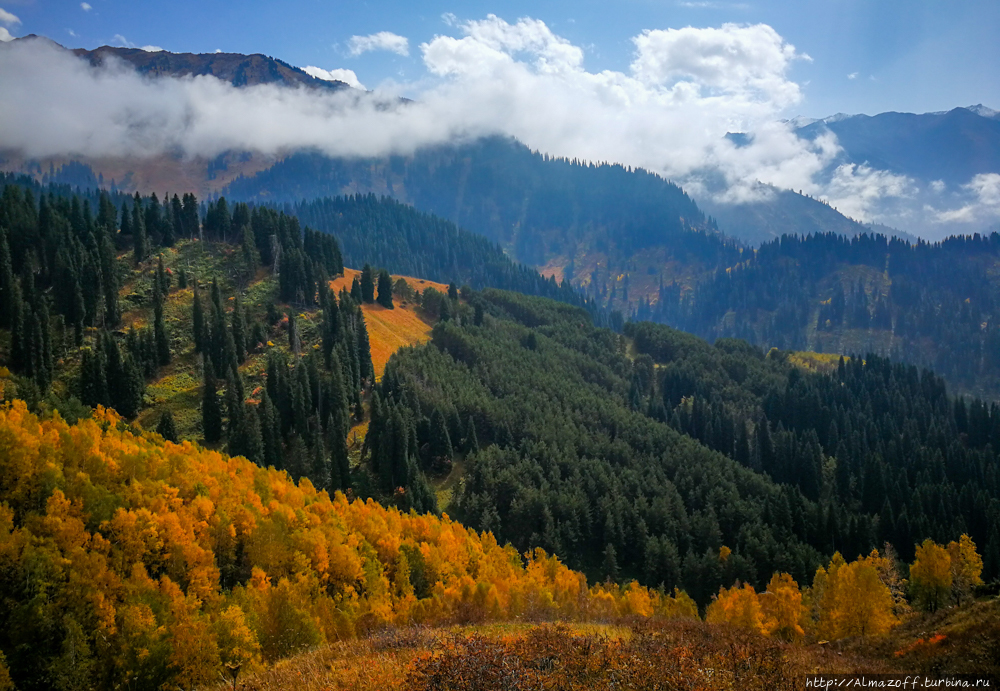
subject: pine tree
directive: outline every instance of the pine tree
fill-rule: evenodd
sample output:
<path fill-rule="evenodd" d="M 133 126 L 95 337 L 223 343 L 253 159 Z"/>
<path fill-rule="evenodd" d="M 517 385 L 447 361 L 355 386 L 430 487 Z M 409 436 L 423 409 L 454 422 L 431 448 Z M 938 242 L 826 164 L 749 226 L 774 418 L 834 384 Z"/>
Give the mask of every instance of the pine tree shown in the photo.
<path fill-rule="evenodd" d="M 99 405 L 109 405 L 108 388 L 101 351 L 85 348 L 82 352 L 81 358 L 78 395 L 84 404 L 95 408 Z"/>
<path fill-rule="evenodd" d="M 369 264 L 365 264 L 362 271 L 360 280 L 361 300 L 366 303 L 373 303 L 375 298 L 375 281 L 374 270 Z"/>
<path fill-rule="evenodd" d="M 235 298 L 233 312 L 231 318 L 232 337 L 234 344 L 235 354 L 237 362 L 241 364 L 245 362 L 247 354 L 247 330 L 245 312 L 242 303 L 241 297 L 237 294 Z"/>
<path fill-rule="evenodd" d="M 254 406 L 245 404 L 243 420 L 244 427 L 243 432 L 245 439 L 243 445 L 243 455 L 249 460 L 259 465 L 264 462 L 264 445 L 260 421 Z"/>
<path fill-rule="evenodd" d="M 387 270 L 383 269 L 379 272 L 378 287 L 378 296 L 377 300 L 379 304 L 388 309 L 393 309 L 393 289 L 391 277 Z"/>
<path fill-rule="evenodd" d="M 138 192 L 136 192 L 133 203 L 132 212 L 132 220 L 131 224 L 133 239 L 133 258 L 136 265 L 140 264 L 148 257 L 149 247 L 141 198 Z"/>
<path fill-rule="evenodd" d="M 10 250 L 5 229 L 0 228 L 0 327 L 9 327 L 15 308 L 13 301 L 15 276 L 13 270 Z"/>
<path fill-rule="evenodd" d="M 429 451 L 433 464 L 438 465 L 444 462 L 450 463 L 453 453 L 453 449 L 446 423 L 444 416 L 437 407 L 431 415 L 430 426 Z"/>
<path fill-rule="evenodd" d="M 199 291 L 198 282 L 196 277 L 193 282 L 193 295 L 192 318 L 193 335 L 195 348 L 195 353 L 204 353 L 207 343 L 207 328 Z"/>
<path fill-rule="evenodd" d="M 464 450 L 466 454 L 476 454 L 479 450 L 479 444 L 476 429 L 475 422 L 471 414 L 468 419 L 466 427 L 465 446 Z"/>
<path fill-rule="evenodd" d="M 128 208 L 127 203 L 123 201 L 122 205 L 121 214 L 120 233 L 123 235 L 131 235 L 132 231 L 131 214 Z"/>
<path fill-rule="evenodd" d="M 267 390 L 262 393 L 261 403 L 257 408 L 262 445 L 262 457 L 261 464 L 266 467 L 282 468 L 281 447 L 281 422 L 277 411 Z"/>
<path fill-rule="evenodd" d="M 161 415 L 157 424 L 156 432 L 166 440 L 176 443 L 178 439 L 174 418 L 171 410 L 165 410 Z"/>
<path fill-rule="evenodd" d="M 203 357 L 203 384 L 202 415 L 203 431 L 206 442 L 211 443 L 218 442 L 222 436 L 222 413 L 216 388 L 216 383 L 211 362 L 208 357 Z"/>
<path fill-rule="evenodd" d="M 232 456 L 245 455 L 245 444 L 246 440 L 245 433 L 245 407 L 237 374 L 230 372 L 227 383 L 225 397 L 228 420 L 227 434 L 228 444 L 228 453 Z"/>
<path fill-rule="evenodd" d="M 119 301 L 119 284 L 117 270 L 117 263 L 110 238 L 105 234 L 101 236 L 100 245 L 101 275 L 103 282 L 104 304 L 104 320 L 106 326 L 113 327 L 119 324 L 121 317 Z"/>
<path fill-rule="evenodd" d="M 374 368 L 372 363 L 371 354 L 370 343 L 364 317 L 359 307 L 356 314 L 356 326 L 357 330 L 356 335 L 360 379 L 374 382 Z"/>
<path fill-rule="evenodd" d="M 297 355 L 300 351 L 300 347 L 301 345 L 299 337 L 297 324 L 295 315 L 293 311 L 289 311 L 287 314 L 288 320 L 288 337 L 289 347 L 292 352 Z"/>

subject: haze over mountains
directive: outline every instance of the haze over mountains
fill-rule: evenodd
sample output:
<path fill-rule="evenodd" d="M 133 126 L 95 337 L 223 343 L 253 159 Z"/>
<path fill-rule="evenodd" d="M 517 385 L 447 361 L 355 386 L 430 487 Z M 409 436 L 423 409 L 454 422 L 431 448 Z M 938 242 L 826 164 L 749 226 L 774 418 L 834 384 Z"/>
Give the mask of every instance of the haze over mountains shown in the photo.
<path fill-rule="evenodd" d="M 638 43 L 639 52 L 630 74 L 596 75 L 585 70 L 578 49 L 540 23 L 522 20 L 513 25 L 495 17 L 463 25 L 462 51 L 492 46 L 495 62 L 475 62 L 442 36 L 422 49 L 427 67 L 441 75 L 441 83 L 410 104 L 352 89 L 265 55 L 182 54 L 113 48 L 76 52 L 88 59 L 80 66 L 45 41 L 21 39 L 4 45 L 2 73 L 11 93 L 31 91 L 33 104 L 56 104 L 77 114 L 70 123 L 52 121 L 49 108 L 7 113 L 2 144 L 8 168 L 30 169 L 32 163 L 83 161 L 121 185 L 154 189 L 195 182 L 203 193 L 218 193 L 235 175 L 259 172 L 296 151 L 318 151 L 333 158 L 408 156 L 429 148 L 467 144 L 483 136 L 513 136 L 535 150 L 555 156 L 645 168 L 681 185 L 730 235 L 755 244 L 788 232 L 828 231 L 851 234 L 864 229 L 852 222 L 882 224 L 907 234 L 931 238 L 986 230 L 1000 219 L 1000 174 L 997 162 L 1000 123 L 988 108 L 919 115 L 837 116 L 814 122 L 778 122 L 776 106 L 795 107 L 799 87 L 785 75 L 796 49 L 758 27 L 726 28 L 720 39 L 774 50 L 777 57 L 765 86 L 758 74 L 714 82 L 693 68 L 652 72 L 653 57 L 664 70 L 678 59 L 673 35 Z M 124 101 L 119 94 L 131 87 L 128 71 L 104 61 L 113 54 L 148 77 L 134 84 L 143 96 Z M 596 79 L 614 78 L 628 98 L 611 103 L 596 101 Z M 557 89 L 578 101 L 574 111 L 547 107 L 545 95 Z M 729 137 L 721 116 L 753 125 L 743 136 Z M 486 91 L 484 85 L 508 78 L 522 84 L 515 91 Z M 678 84 L 698 89 L 699 96 L 685 106 L 677 98 Z M 560 70 L 546 68 L 558 54 Z M 481 70 L 488 64 L 493 72 L 489 80 Z M 52 136 L 36 136 L 50 126 Z M 701 135 L 690 129 L 698 121 Z"/>

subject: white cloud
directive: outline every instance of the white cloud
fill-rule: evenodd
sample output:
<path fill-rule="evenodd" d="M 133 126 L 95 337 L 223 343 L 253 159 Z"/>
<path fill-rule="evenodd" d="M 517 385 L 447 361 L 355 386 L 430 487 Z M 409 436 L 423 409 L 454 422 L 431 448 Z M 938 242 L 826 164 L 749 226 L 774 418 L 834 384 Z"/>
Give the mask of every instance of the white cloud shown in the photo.
<path fill-rule="evenodd" d="M 0 7 L 0 23 L 4 24 L 9 26 L 17 24 L 21 24 L 21 20 L 15 15 L 7 11 Z"/>
<path fill-rule="evenodd" d="M 166 50 L 162 47 L 153 45 L 148 45 L 138 46 L 130 41 L 121 34 L 115 34 L 113 37 L 113 41 L 124 47 L 131 48 L 138 48 L 147 52 L 162 52 Z"/>
<path fill-rule="evenodd" d="M 441 15 L 443 23 L 450 27 L 457 25 L 459 21 L 457 16 L 451 12 L 446 12 Z"/>
<path fill-rule="evenodd" d="M 68 34 L 72 37 L 77 37 L 77 35 L 75 31 L 71 29 L 67 29 Z"/>
<path fill-rule="evenodd" d="M 930 183 L 930 189 L 934 192 L 939 194 L 945 191 L 946 187 L 946 183 L 942 180 L 935 180 Z"/>
<path fill-rule="evenodd" d="M 11 35 L 7 29 L 3 27 L 0 27 L 0 42 L 8 42 L 12 41 L 15 37 Z"/>
<path fill-rule="evenodd" d="M 357 56 L 370 51 L 388 51 L 404 56 L 409 56 L 409 46 L 407 38 L 387 31 L 383 31 L 365 36 L 352 36 L 348 43 L 349 55 Z"/>
<path fill-rule="evenodd" d="M 830 180 L 822 185 L 822 191 L 818 198 L 828 203 L 842 213 L 857 220 L 868 221 L 880 220 L 877 211 L 885 199 L 901 200 L 914 196 L 916 192 L 916 182 L 910 178 L 886 171 L 873 169 L 867 165 L 843 164 L 836 168 Z"/>
<path fill-rule="evenodd" d="M 266 85 L 238 88 L 209 76 L 147 80 L 121 64 L 95 67 L 41 41 L 0 53 L 0 147 L 19 148 L 32 157 L 74 154 L 94 156 L 147 155 L 174 152 L 189 156 L 211 156 L 227 150 L 253 150 L 269 155 L 307 147 L 340 157 L 411 153 L 420 147 L 496 134 L 514 136 L 530 147 L 551 155 L 640 166 L 683 184 L 696 195 L 711 195 L 721 202 L 750 202 L 768 194 L 766 185 L 801 190 L 861 219 L 872 216 L 881 198 L 912 195 L 909 180 L 861 166 L 834 167 L 841 150 L 833 133 L 805 142 L 779 117 L 802 99 L 800 87 L 787 76 L 792 62 L 806 58 L 767 25 L 648 31 L 634 37 L 635 53 L 629 71 L 588 71 L 583 50 L 535 19 L 523 18 L 511 24 L 493 15 L 455 25 L 455 36 L 436 36 L 419 47 L 429 78 L 406 87 L 417 91 L 415 101 L 402 104 L 393 93 L 327 92 Z M 328 70 L 306 67 L 314 77 L 339 79 L 363 88 L 351 70 Z M 751 132 L 748 143 L 739 146 L 725 137 L 726 132 Z M 119 44 L 132 45 L 122 36 L 115 36 Z"/>
<path fill-rule="evenodd" d="M 92 8 L 90 4 L 86 2 L 82 2 L 80 5 L 81 9 L 85 12 L 89 12 Z"/>
<path fill-rule="evenodd" d="M 855 80 L 858 76 L 859 72 L 854 72 L 847 75 L 847 79 L 851 80 Z"/>
<path fill-rule="evenodd" d="M 328 70 L 314 66 L 307 66 L 301 69 L 308 74 L 318 79 L 329 81 L 338 81 L 343 82 L 357 89 L 365 89 L 364 85 L 361 84 L 356 74 L 353 70 L 340 68 Z"/>
<path fill-rule="evenodd" d="M 947 210 L 938 210 L 928 206 L 926 210 L 931 213 L 938 223 L 951 224 L 958 223 L 962 224 L 979 223 L 1000 219 L 1000 174 L 992 173 L 978 174 L 962 187 L 967 196 L 966 203 L 959 207 Z"/>
<path fill-rule="evenodd" d="M 680 29 L 648 30 L 633 39 L 637 49 L 636 59 L 631 66 L 633 74 L 646 83 L 655 84 L 672 83 L 693 85 L 703 94 L 738 92 L 746 97 L 767 99 L 780 108 L 797 103 L 801 97 L 799 86 L 785 77 L 791 61 L 798 59 L 812 60 L 808 55 L 797 53 L 794 46 L 785 42 L 772 27 L 762 24 L 746 26 L 730 23 L 718 28 L 698 29 L 691 27 Z"/>

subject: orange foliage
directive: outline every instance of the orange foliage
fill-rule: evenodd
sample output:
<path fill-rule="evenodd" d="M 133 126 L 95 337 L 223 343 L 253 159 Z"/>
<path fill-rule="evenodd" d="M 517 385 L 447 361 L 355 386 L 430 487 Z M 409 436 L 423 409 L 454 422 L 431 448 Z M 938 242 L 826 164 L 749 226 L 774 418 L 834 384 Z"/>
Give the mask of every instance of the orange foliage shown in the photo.
<path fill-rule="evenodd" d="M 847 564 L 839 553 L 835 553 L 827 569 L 818 568 L 815 576 L 811 595 L 818 610 L 817 634 L 828 639 L 837 639 L 856 636 L 864 637 L 885 635 L 899 622 L 894 612 L 895 603 L 889 588 L 880 577 L 888 567 L 886 558 L 879 555 L 876 549 L 867 557 L 860 557 L 853 562 Z"/>
<path fill-rule="evenodd" d="M 285 473 L 187 443 L 175 444 L 130 430 L 113 411 L 98 408 L 91 418 L 70 426 L 58 417 L 39 419 L 18 401 L 0 408 L 0 565 L 0 588 L 21 587 L 40 559 L 54 566 L 45 588 L 55 610 L 93 638 L 89 647 L 108 676 L 105 686 L 129 684 L 151 687 L 169 682 L 189 687 L 217 679 L 222 665 L 241 665 L 244 670 L 322 644 L 394 624 L 437 624 L 514 619 L 601 619 L 613 617 L 696 616 L 695 604 L 681 592 L 669 597 L 635 584 L 588 588 L 585 578 L 539 548 L 528 556 L 444 517 L 400 513 L 397 509 L 316 491 L 306 479 L 296 486 Z"/>

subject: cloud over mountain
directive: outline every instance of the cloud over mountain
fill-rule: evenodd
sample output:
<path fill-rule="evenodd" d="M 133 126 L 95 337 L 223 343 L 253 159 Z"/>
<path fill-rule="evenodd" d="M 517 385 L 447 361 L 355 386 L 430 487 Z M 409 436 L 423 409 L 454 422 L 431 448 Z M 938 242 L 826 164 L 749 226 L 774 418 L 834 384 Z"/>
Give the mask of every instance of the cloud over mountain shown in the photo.
<path fill-rule="evenodd" d="M 119 64 L 94 67 L 43 41 L 17 41 L 0 49 L 0 147 L 20 149 L 34 157 L 72 153 L 89 156 L 174 154 L 207 157 L 233 148 L 271 153 L 311 148 L 335 156 L 364 156 L 411 152 L 421 147 L 493 134 L 507 134 L 551 155 L 641 166 L 682 183 L 696 195 L 710 195 L 718 202 L 749 202 L 769 195 L 768 185 L 799 190 L 828 201 L 856 218 L 877 220 L 885 200 L 910 200 L 915 192 L 909 178 L 862 165 L 838 165 L 839 143 L 831 132 L 806 140 L 778 118 L 802 100 L 801 88 L 787 75 L 794 61 L 809 59 L 766 24 L 644 31 L 632 39 L 636 50 L 628 71 L 588 71 L 583 49 L 553 32 L 543 21 L 523 17 L 513 24 L 492 14 L 481 20 L 451 22 L 448 30 L 458 35 L 438 35 L 418 47 L 429 77 L 410 86 L 418 92 L 414 102 L 402 102 L 392 93 L 328 93 L 266 85 L 236 88 L 211 77 L 145 79 Z M 382 32 L 351 39 L 351 53 L 380 49 L 407 54 L 406 38 Z M 361 85 L 353 71 L 307 68 L 311 75 Z M 751 133 L 739 142 L 725 136 L 729 132 Z"/>

